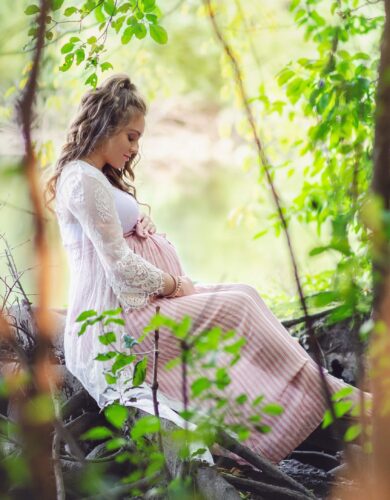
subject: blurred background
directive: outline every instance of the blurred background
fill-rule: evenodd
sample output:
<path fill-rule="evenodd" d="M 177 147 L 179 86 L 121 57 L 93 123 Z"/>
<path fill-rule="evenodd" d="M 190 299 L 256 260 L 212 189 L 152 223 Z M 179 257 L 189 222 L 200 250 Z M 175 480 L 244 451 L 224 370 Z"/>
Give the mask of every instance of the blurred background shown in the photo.
<path fill-rule="evenodd" d="M 164 232 L 177 249 L 188 277 L 200 282 L 244 282 L 255 286 L 271 307 L 283 317 L 290 315 L 296 291 L 284 237 L 275 231 L 270 216 L 274 209 L 238 99 L 230 66 L 212 32 L 210 23 L 199 1 L 164 1 L 162 25 L 169 31 L 168 45 L 158 45 L 149 37 L 122 46 L 119 36 L 108 37 L 106 57 L 115 68 L 104 73 L 123 72 L 128 74 L 149 102 L 150 108 L 140 151 L 142 159 L 135 169 L 138 200 L 152 205 L 151 216 L 159 232 Z M 17 91 L 23 87 L 31 53 L 26 33 L 31 19 L 22 12 L 30 2 L 21 2 L 16 12 L 13 1 L 0 2 L 0 72 L 1 76 L 0 129 L 0 230 L 12 248 L 18 269 L 24 271 L 22 282 L 34 303 L 34 263 L 32 254 L 30 202 L 24 182 L 19 170 L 23 145 L 12 111 Z M 262 87 L 270 99 L 283 99 L 282 91 L 276 83 L 276 75 L 290 60 L 312 56 L 314 49 L 309 42 L 305 42 L 288 9 L 288 2 L 280 0 L 245 3 L 245 14 L 240 9 L 240 4 L 230 0 L 220 10 L 218 20 L 242 65 L 249 96 L 257 96 Z M 61 60 L 60 47 L 71 33 L 79 34 L 79 24 L 59 25 L 57 32 L 64 33 L 64 40 L 47 46 L 41 79 L 34 138 L 44 174 L 54 164 L 70 121 L 85 90 L 86 73 L 77 65 L 65 73 L 58 70 Z M 275 113 L 264 112 L 260 101 L 255 101 L 253 107 L 263 145 L 274 167 L 274 179 L 282 199 L 286 206 L 299 193 L 305 167 L 291 145 L 301 139 L 310 124 L 308 118 L 291 115 L 289 121 Z M 302 275 L 312 290 L 320 288 L 315 276 L 328 268 L 330 274 L 336 263 L 330 252 L 314 257 L 307 256 L 309 249 L 322 244 L 327 237 L 326 231 L 319 238 L 314 224 L 291 222 L 291 232 Z M 68 270 L 55 217 L 49 211 L 47 215 L 52 257 L 52 307 L 67 307 Z M 97 21 L 85 20 L 83 37 L 97 32 Z M 5 261 L 0 259 L 0 276 L 6 275 Z M 288 161 L 289 169 L 282 168 Z"/>

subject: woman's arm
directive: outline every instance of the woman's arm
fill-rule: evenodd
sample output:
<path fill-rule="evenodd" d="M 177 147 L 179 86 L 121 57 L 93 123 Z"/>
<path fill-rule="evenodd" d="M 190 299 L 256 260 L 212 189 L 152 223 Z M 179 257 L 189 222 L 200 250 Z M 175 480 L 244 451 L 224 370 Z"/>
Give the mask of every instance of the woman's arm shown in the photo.
<path fill-rule="evenodd" d="M 84 232 L 95 248 L 108 280 L 111 286 L 121 303 L 132 307 L 130 296 L 135 293 L 145 296 L 155 294 L 167 295 L 173 290 L 174 282 L 171 276 L 133 252 L 126 243 L 112 194 L 104 179 L 99 178 L 100 174 L 90 173 L 81 168 L 76 168 L 64 178 L 61 184 L 61 190 L 65 205 L 82 226 Z"/>

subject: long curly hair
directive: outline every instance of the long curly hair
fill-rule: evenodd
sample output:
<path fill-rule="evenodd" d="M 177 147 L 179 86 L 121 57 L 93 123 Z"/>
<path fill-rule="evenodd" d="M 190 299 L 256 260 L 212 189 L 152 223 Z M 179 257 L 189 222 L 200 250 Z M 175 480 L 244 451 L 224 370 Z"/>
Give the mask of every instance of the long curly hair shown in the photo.
<path fill-rule="evenodd" d="M 106 140 L 117 132 L 139 113 L 146 115 L 147 111 L 147 104 L 127 75 L 118 74 L 108 78 L 99 86 L 85 93 L 82 99 L 77 113 L 68 130 L 66 142 L 63 146 L 59 157 L 55 165 L 53 175 L 47 180 L 44 192 L 45 206 L 53 212 L 49 205 L 56 198 L 56 186 L 59 177 L 68 162 L 82 158 L 88 155 Z M 136 200 L 136 187 L 131 183 L 135 180 L 134 169 L 139 160 L 139 154 L 128 160 L 121 171 L 108 164 L 104 165 L 102 170 L 111 184 L 120 189 L 133 195 Z M 150 206 L 146 204 L 150 212 Z"/>

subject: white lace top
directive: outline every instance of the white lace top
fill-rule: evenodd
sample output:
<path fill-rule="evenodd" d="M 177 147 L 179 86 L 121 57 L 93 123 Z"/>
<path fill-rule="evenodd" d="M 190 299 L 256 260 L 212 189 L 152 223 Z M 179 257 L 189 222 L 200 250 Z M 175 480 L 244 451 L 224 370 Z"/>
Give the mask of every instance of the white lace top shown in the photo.
<path fill-rule="evenodd" d="M 121 308 L 129 313 L 134 309 L 140 308 L 147 304 L 150 294 L 161 291 L 163 271 L 133 252 L 127 244 L 123 236 L 123 229 L 116 208 L 114 190 L 106 177 L 100 170 L 81 160 L 76 160 L 65 165 L 57 183 L 56 204 L 56 211 L 63 244 L 67 252 L 70 274 L 67 315 L 64 336 L 64 351 L 67 368 L 78 378 L 101 407 L 118 398 L 121 392 L 121 380 L 117 383 L 115 389 L 108 384 L 104 376 L 104 370 L 110 367 L 110 363 L 93 359 L 99 354 L 111 348 L 99 343 L 98 336 L 108 331 L 101 321 L 89 326 L 84 334 L 79 336 L 80 323 L 75 321 L 82 311 L 93 310 L 99 312 Z M 127 351 L 123 339 L 123 325 L 110 324 L 108 328 L 116 334 L 115 348 L 123 352 Z M 123 376 L 128 378 L 129 374 L 123 369 Z M 136 397 L 140 397 L 140 388 Z"/>

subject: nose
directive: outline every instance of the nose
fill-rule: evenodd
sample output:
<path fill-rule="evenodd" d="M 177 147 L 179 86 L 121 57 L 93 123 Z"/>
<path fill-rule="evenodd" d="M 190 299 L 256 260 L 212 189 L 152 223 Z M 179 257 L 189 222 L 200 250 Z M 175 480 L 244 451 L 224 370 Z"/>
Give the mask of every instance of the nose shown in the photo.
<path fill-rule="evenodd" d="M 132 155 L 136 155 L 138 153 L 139 147 L 137 143 L 136 145 L 132 146 L 130 151 Z"/>

